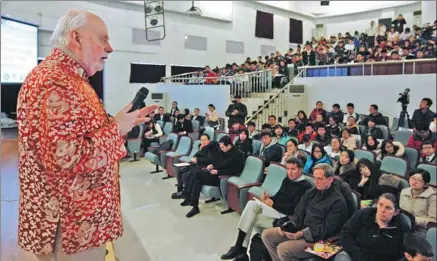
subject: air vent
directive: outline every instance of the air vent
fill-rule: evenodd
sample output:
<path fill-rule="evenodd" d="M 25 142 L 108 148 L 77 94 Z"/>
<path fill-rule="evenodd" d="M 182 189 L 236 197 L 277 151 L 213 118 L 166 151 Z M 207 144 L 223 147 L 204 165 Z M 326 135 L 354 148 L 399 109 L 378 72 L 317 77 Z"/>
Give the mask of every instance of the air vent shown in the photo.
<path fill-rule="evenodd" d="M 416 11 L 414 11 L 413 14 L 413 16 L 420 16 L 422 13 L 422 11 L 420 10 Z"/>
<path fill-rule="evenodd" d="M 321 1 L 321 6 L 329 6 L 329 2 L 331 1 Z"/>
<path fill-rule="evenodd" d="M 306 92 L 304 90 L 305 88 L 304 87 L 306 86 L 302 85 L 290 85 L 289 90 L 290 93 L 302 93 Z"/>
<path fill-rule="evenodd" d="M 324 27 L 324 25 L 322 24 L 316 24 L 316 28 L 319 29 Z"/>

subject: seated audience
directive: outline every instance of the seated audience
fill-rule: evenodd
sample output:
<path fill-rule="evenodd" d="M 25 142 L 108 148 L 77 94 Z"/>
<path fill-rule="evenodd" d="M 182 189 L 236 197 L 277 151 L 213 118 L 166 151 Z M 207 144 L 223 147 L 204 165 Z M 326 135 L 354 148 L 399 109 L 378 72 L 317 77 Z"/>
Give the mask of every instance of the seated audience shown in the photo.
<path fill-rule="evenodd" d="M 384 140 L 382 143 L 381 148 L 381 159 L 382 161 L 385 156 L 390 156 L 403 157 L 405 152 L 405 148 L 403 144 L 399 142 L 395 141 L 388 140 Z"/>
<path fill-rule="evenodd" d="M 319 114 L 322 115 L 322 119 L 324 119 L 325 118 L 327 113 L 323 108 L 323 103 L 321 101 L 317 101 L 316 104 L 316 108 L 311 112 L 309 120 L 312 122 L 314 122 L 316 120 L 316 116 Z"/>
<path fill-rule="evenodd" d="M 177 101 L 173 101 L 171 106 L 172 106 L 170 111 L 170 115 L 174 117 L 175 119 L 177 115 L 176 112 L 176 111 L 180 111 L 178 107 L 178 105 Z"/>
<path fill-rule="evenodd" d="M 268 118 L 268 123 L 273 134 L 274 127 L 275 128 L 277 125 L 277 121 L 276 116 L 272 115 L 271 114 Z"/>
<path fill-rule="evenodd" d="M 231 176 L 238 175 L 243 170 L 245 162 L 245 156 L 241 151 L 234 147 L 229 136 L 224 136 L 219 140 L 219 144 L 221 152 L 217 153 L 221 156 L 213 157 L 213 163 L 208 165 L 206 169 L 194 172 L 191 176 L 187 188 L 187 195 L 181 205 L 182 206 L 192 205 L 192 209 L 187 213 L 186 217 L 191 217 L 201 212 L 200 211 L 198 206 L 201 189 L 203 185 L 218 186 L 220 185 L 220 180 L 219 176 Z"/>
<path fill-rule="evenodd" d="M 192 115 L 187 107 L 186 109 L 185 107 L 184 111 L 184 115 L 186 120 L 191 121 L 192 119 Z"/>
<path fill-rule="evenodd" d="M 362 134 L 361 132 L 361 139 L 365 141 L 370 134 L 378 139 L 382 139 L 384 138 L 383 135 L 382 130 L 376 127 L 376 122 L 375 124 L 374 118 L 371 118 L 367 119 L 367 124 L 363 132 Z"/>
<path fill-rule="evenodd" d="M 309 121 L 306 114 L 303 110 L 299 110 L 297 115 L 295 119 L 296 125 L 297 123 L 297 129 L 298 127 L 299 131 L 303 131 L 309 122 Z"/>
<path fill-rule="evenodd" d="M 284 131 L 281 125 L 277 124 L 274 128 L 274 138 L 276 138 L 278 144 L 285 146 L 287 142 L 290 138 Z"/>
<path fill-rule="evenodd" d="M 376 160 L 381 160 L 381 143 L 377 140 L 376 136 L 372 135 L 368 135 L 366 139 L 365 140 L 364 144 L 362 147 L 362 149 L 371 151 L 375 154 L 376 158 Z"/>
<path fill-rule="evenodd" d="M 343 180 L 348 183 L 351 189 L 358 192 L 361 196 L 361 200 L 373 200 L 378 198 L 380 194 L 381 188 L 379 188 L 378 182 L 380 177 L 380 173 L 377 165 L 373 163 L 369 160 L 364 157 L 357 162 L 356 167 L 356 171 L 347 177 L 344 177 Z M 368 206 L 361 204 L 361 209 Z"/>
<path fill-rule="evenodd" d="M 215 107 L 213 104 L 209 104 L 208 107 L 209 112 L 206 113 L 206 120 L 208 124 L 208 126 L 213 128 L 217 130 L 218 129 L 220 125 L 219 120 L 219 116 L 215 109 Z"/>
<path fill-rule="evenodd" d="M 299 130 L 297 128 L 296 121 L 294 119 L 290 119 L 288 122 L 288 127 L 286 131 L 286 134 L 290 137 L 292 137 L 297 138 L 299 134 Z"/>
<path fill-rule="evenodd" d="M 428 141 L 421 143 L 421 153 L 419 161 L 419 163 L 426 163 L 437 164 L 437 158 L 435 152 L 435 144 Z"/>
<path fill-rule="evenodd" d="M 355 175 L 356 170 L 355 159 L 355 155 L 353 151 L 351 150 L 345 150 L 341 152 L 339 159 L 334 165 L 333 170 L 334 168 L 334 173 L 335 175 L 339 175 L 342 179 L 344 181 L 348 183 L 347 181 L 349 176 L 351 176 Z"/>
<path fill-rule="evenodd" d="M 170 117 L 171 121 L 174 127 L 178 122 L 177 116 L 181 114 L 180 113 L 179 109 L 177 109 L 173 112 L 175 113 L 171 116 Z"/>
<path fill-rule="evenodd" d="M 401 261 L 432 261 L 434 256 L 433 249 L 432 245 L 427 241 L 427 239 L 419 235 L 413 233 L 409 233 L 404 236 L 403 247 L 404 245 L 404 257 Z"/>
<path fill-rule="evenodd" d="M 338 137 L 334 136 L 331 140 L 329 145 L 324 147 L 325 150 L 333 163 L 339 160 L 340 154 L 342 151 L 346 149 L 346 148 L 341 145 L 341 139 Z"/>
<path fill-rule="evenodd" d="M 430 108 L 433 103 L 431 99 L 429 98 L 423 98 L 420 104 L 419 109 L 416 109 L 413 114 L 411 122 L 412 124 L 413 129 L 417 129 L 421 130 L 428 129 L 430 124 L 433 120 L 434 116 L 434 112 L 430 110 Z"/>
<path fill-rule="evenodd" d="M 400 259 L 403 254 L 403 237 L 404 233 L 409 232 L 409 228 L 404 226 L 399 216 L 400 210 L 396 197 L 393 194 L 387 193 L 380 196 L 376 208 L 367 208 L 357 211 L 346 223 L 341 230 L 340 237 L 340 241 L 344 251 L 338 254 L 335 258 L 336 261 L 395 261 Z"/>
<path fill-rule="evenodd" d="M 283 231 L 278 227 L 267 229 L 262 233 L 262 240 L 273 260 L 278 261 L 298 260 L 303 258 L 314 257 L 311 253 L 304 252 L 308 242 L 316 242 L 321 240 L 325 240 L 332 236 L 337 235 L 348 218 L 348 207 L 344 197 L 338 191 L 334 183 L 334 175 L 330 166 L 325 164 L 317 164 L 314 169 L 315 188 L 308 190 L 302 197 L 295 209 L 294 214 L 291 218 L 292 222 L 299 231 L 295 233 L 291 233 Z"/>
<path fill-rule="evenodd" d="M 193 112 L 193 114 L 191 118 L 191 120 L 197 120 L 199 122 L 199 126 L 202 127 L 204 126 L 205 122 L 205 117 L 200 115 L 199 116 L 200 110 L 199 108 L 195 108 Z"/>
<path fill-rule="evenodd" d="M 319 126 L 325 126 L 325 124 L 323 116 L 321 114 L 317 114 L 316 117 L 315 121 L 312 122 L 313 129 L 316 130 L 317 130 Z"/>
<path fill-rule="evenodd" d="M 249 138 L 251 138 L 253 140 L 260 140 L 261 137 L 260 136 L 261 133 L 257 130 L 256 131 L 256 126 L 255 122 L 251 121 L 247 123 L 247 129 L 249 133 Z"/>
<path fill-rule="evenodd" d="M 183 114 L 178 114 L 176 117 L 177 121 L 173 128 L 173 132 L 179 134 L 177 135 L 182 135 L 187 136 L 188 134 L 193 132 L 193 128 L 192 123 L 189 119 L 188 121 Z"/>
<path fill-rule="evenodd" d="M 430 173 L 423 169 L 417 169 L 409 173 L 409 179 L 410 187 L 402 189 L 400 196 L 400 208 L 412 214 L 415 218 L 416 227 L 415 231 L 420 235 L 425 236 L 427 227 L 429 222 L 437 223 L 436 212 L 436 189 L 429 186 L 430 178 Z"/>
<path fill-rule="evenodd" d="M 158 122 L 156 121 L 168 122 L 170 121 L 170 117 L 169 115 L 165 113 L 164 109 L 165 108 L 161 106 L 161 107 L 158 108 L 158 114 L 155 114 L 153 118 L 153 121 Z"/>
<path fill-rule="evenodd" d="M 359 114 L 354 111 L 354 104 L 352 103 L 348 103 L 347 106 L 347 114 L 346 112 L 343 118 L 343 123 L 347 123 L 348 120 L 350 116 L 354 117 L 357 122 L 359 122 Z"/>
<path fill-rule="evenodd" d="M 189 196 L 186 190 L 190 179 L 193 173 L 199 171 L 204 168 L 213 163 L 213 159 L 218 155 L 219 149 L 219 145 L 216 141 L 211 141 L 209 135 L 203 133 L 200 138 L 199 150 L 194 155 L 190 162 L 194 163 L 188 167 L 178 169 L 177 174 L 177 192 L 172 194 L 172 198 L 175 199 L 187 198 Z"/>
<path fill-rule="evenodd" d="M 239 122 L 234 122 L 228 132 L 229 136 L 231 137 L 231 141 L 234 142 L 235 137 L 238 137 L 240 133 L 246 129 L 244 125 Z"/>
<path fill-rule="evenodd" d="M 286 151 L 283 155 L 281 163 L 283 166 L 289 159 L 294 158 L 298 158 L 305 164 L 307 155 L 303 152 L 298 150 L 298 143 L 296 139 L 292 138 L 291 138 L 287 141 L 286 146 Z"/>
<path fill-rule="evenodd" d="M 303 142 L 303 139 L 304 135 L 308 135 L 311 141 L 312 139 L 312 141 L 316 138 L 317 134 L 318 133 L 314 132 L 313 128 L 311 124 L 312 123 L 307 123 L 304 130 L 298 135 L 298 138 L 300 142 Z"/>
<path fill-rule="evenodd" d="M 332 106 L 332 110 L 328 115 L 328 117 L 332 117 L 335 121 L 337 123 L 343 122 L 344 113 L 341 111 L 340 107 L 341 106 L 337 103 Z"/>
<path fill-rule="evenodd" d="M 305 134 L 303 138 L 303 143 L 298 145 L 298 149 L 301 150 L 303 150 L 309 153 L 312 151 L 312 146 L 313 148 L 314 142 L 310 139 L 310 135 L 306 134 Z"/>
<path fill-rule="evenodd" d="M 332 136 L 337 136 L 337 137 L 341 136 L 341 130 L 338 124 L 338 123 L 335 118 L 331 117 L 329 117 L 328 124 L 326 127 L 326 131 Z"/>
<path fill-rule="evenodd" d="M 306 163 L 304 167 L 304 173 L 309 174 L 313 173 L 313 169 L 317 164 L 322 163 L 331 164 L 331 161 L 329 157 L 323 147 L 319 144 L 315 143 L 312 148 L 310 156 L 307 157 L 307 159 Z"/>
<path fill-rule="evenodd" d="M 350 116 L 347 121 L 346 128 L 347 129 L 349 130 L 350 134 L 357 135 L 361 134 L 359 133 L 359 129 L 356 123 L 356 121 L 354 117 Z"/>
<path fill-rule="evenodd" d="M 325 146 L 329 145 L 332 137 L 331 136 L 329 133 L 327 133 L 324 125 L 321 125 L 316 129 L 317 135 L 315 139 L 315 142 L 317 142 L 323 146 L 325 147 Z"/>
<path fill-rule="evenodd" d="M 156 122 L 150 121 L 146 123 L 146 128 L 143 139 L 142 140 L 142 145 L 141 145 L 144 150 L 144 153 L 148 151 L 148 147 L 150 147 L 151 143 L 154 142 L 159 143 L 159 136 L 160 138 L 163 134 L 162 130 L 159 124 L 154 123 Z"/>
<path fill-rule="evenodd" d="M 282 154 L 282 150 L 279 144 L 277 144 L 275 140 L 272 139 L 271 134 L 270 132 L 265 132 L 265 131 L 261 133 L 261 140 L 262 144 L 260 152 L 260 157 L 264 159 L 264 166 L 267 167 L 270 165 L 270 162 L 275 162 L 279 163 L 281 162 Z"/>
<path fill-rule="evenodd" d="M 356 140 L 354 136 L 352 134 L 351 136 L 350 130 L 346 128 L 347 129 L 343 129 L 342 132 L 341 145 L 350 150 L 354 150 L 357 146 L 356 145 Z"/>
<path fill-rule="evenodd" d="M 239 135 L 239 138 L 235 144 L 235 147 L 239 149 L 242 153 L 243 152 L 246 157 L 253 154 L 253 152 L 252 139 L 249 138 L 249 134 L 248 130 L 244 129 L 246 130 L 241 131 Z"/>
<path fill-rule="evenodd" d="M 413 148 L 419 151 L 420 151 L 422 143 L 426 142 L 437 143 L 436 136 L 436 134 L 432 132 L 427 128 L 425 129 L 416 129 L 412 134 L 408 140 L 407 147 Z"/>
<path fill-rule="evenodd" d="M 282 182 L 282 184 L 278 192 L 273 196 L 269 195 L 264 192 L 261 196 L 261 201 L 270 206 L 279 212 L 286 215 L 293 215 L 296 206 L 305 192 L 313 186 L 306 180 L 302 174 L 302 170 L 303 164 L 298 158 L 292 158 L 286 161 L 287 176 Z M 250 260 L 246 253 L 249 244 L 252 231 L 254 227 L 271 228 L 273 224 L 274 218 L 269 217 L 262 215 L 262 208 L 255 200 L 251 200 L 247 204 L 242 213 L 238 226 L 238 235 L 235 245 L 225 254 L 221 256 L 223 260 L 237 258 L 236 260 Z"/>

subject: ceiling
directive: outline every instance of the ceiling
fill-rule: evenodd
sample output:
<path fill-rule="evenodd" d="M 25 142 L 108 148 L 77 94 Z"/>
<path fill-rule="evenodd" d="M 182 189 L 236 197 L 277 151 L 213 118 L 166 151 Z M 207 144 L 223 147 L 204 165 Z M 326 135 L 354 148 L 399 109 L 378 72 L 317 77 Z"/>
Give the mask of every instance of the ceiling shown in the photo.
<path fill-rule="evenodd" d="M 297 13 L 315 18 L 329 17 L 332 16 L 347 15 L 355 13 L 378 10 L 412 4 L 419 1 L 330 1 L 329 6 L 321 6 L 320 1 L 256 1 L 262 4 Z"/>

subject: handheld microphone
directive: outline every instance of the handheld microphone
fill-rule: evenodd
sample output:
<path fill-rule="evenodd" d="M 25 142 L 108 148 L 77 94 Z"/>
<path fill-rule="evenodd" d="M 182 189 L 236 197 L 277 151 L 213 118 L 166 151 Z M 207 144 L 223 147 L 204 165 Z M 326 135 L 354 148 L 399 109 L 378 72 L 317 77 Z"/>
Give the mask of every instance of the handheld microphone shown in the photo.
<path fill-rule="evenodd" d="M 142 87 L 137 93 L 132 102 L 132 108 L 127 112 L 129 113 L 134 111 L 138 109 L 142 102 L 147 98 L 149 91 L 146 87 Z"/>

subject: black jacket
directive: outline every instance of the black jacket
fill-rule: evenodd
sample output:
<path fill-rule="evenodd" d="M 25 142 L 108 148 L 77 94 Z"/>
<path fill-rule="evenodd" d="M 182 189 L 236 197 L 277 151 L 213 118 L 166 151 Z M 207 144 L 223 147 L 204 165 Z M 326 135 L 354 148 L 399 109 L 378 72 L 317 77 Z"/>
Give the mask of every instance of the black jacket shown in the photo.
<path fill-rule="evenodd" d="M 165 113 L 162 117 L 162 118 L 161 120 L 161 115 L 159 114 L 155 114 L 153 118 L 154 122 L 156 122 L 160 120 L 164 122 L 168 122 L 172 120 L 170 120 L 170 115 Z"/>
<path fill-rule="evenodd" d="M 340 109 L 337 113 L 331 111 L 328 115 L 328 120 L 329 118 L 329 117 L 333 117 L 336 120 L 337 124 L 343 122 L 344 114 Z"/>
<path fill-rule="evenodd" d="M 338 125 L 332 126 L 331 125 L 327 125 L 326 128 L 326 132 L 331 134 L 331 136 L 334 136 L 341 137 L 341 130 L 339 126 Z"/>
<path fill-rule="evenodd" d="M 197 160 L 197 165 L 201 167 L 202 168 L 208 166 L 208 165 L 213 163 L 213 161 L 214 157 L 218 154 L 220 149 L 218 143 L 214 141 L 212 141 L 206 146 L 199 150 L 194 156 Z"/>
<path fill-rule="evenodd" d="M 293 216 L 293 220 L 296 226 L 299 230 L 303 230 L 305 240 L 309 242 L 315 242 L 328 239 L 330 237 L 338 234 L 341 228 L 348 218 L 348 209 L 344 198 L 337 190 L 333 184 L 329 189 L 322 191 L 317 190 L 315 187 L 305 192 L 305 193 L 298 204 L 295 209 L 295 215 Z"/>
<path fill-rule="evenodd" d="M 429 126 L 432 121 L 433 121 L 434 113 L 434 112 L 428 109 L 423 113 L 420 109 L 416 109 L 413 114 L 412 121 L 411 119 L 412 124 L 412 128 L 427 130 L 429 129 Z"/>
<path fill-rule="evenodd" d="M 197 120 L 199 123 L 199 127 L 203 127 L 205 123 L 205 117 L 200 115 L 196 116 L 193 116 L 191 120 Z"/>
<path fill-rule="evenodd" d="M 173 128 L 173 132 L 175 133 L 184 132 L 184 131 L 188 134 L 193 132 L 193 129 L 192 122 L 189 120 L 184 119 L 184 122 L 182 123 L 181 124 L 178 120 L 176 123 Z"/>
<path fill-rule="evenodd" d="M 229 151 L 225 152 L 220 151 L 218 156 L 213 159 L 213 163 L 214 169 L 218 170 L 218 175 L 229 176 L 233 176 L 237 175 L 241 173 L 244 167 L 245 161 L 245 156 L 240 150 L 233 146 Z"/>
<path fill-rule="evenodd" d="M 324 147 L 328 145 L 330 145 L 331 138 L 332 140 L 331 133 L 330 135 L 327 131 L 323 137 L 322 137 L 318 134 L 315 139 L 315 141 L 322 145 Z"/>
<path fill-rule="evenodd" d="M 365 130 L 361 134 L 361 136 L 362 140 L 366 141 L 368 136 L 373 135 L 371 136 L 375 136 L 378 139 L 384 139 L 382 130 L 376 127 L 370 129 L 366 126 Z"/>
<path fill-rule="evenodd" d="M 310 66 L 316 65 L 316 54 L 315 52 L 311 50 L 310 54 L 308 55 L 307 51 L 303 51 L 302 54 L 302 60 L 305 66 Z"/>
<path fill-rule="evenodd" d="M 282 159 L 282 150 L 279 144 L 275 143 L 274 144 L 272 140 L 272 143 L 265 148 L 264 148 L 263 144 L 260 153 L 260 157 L 264 159 L 264 166 L 267 167 L 270 165 L 270 162 L 276 162 L 280 163 Z"/>
<path fill-rule="evenodd" d="M 368 120 L 371 118 L 374 120 L 376 125 L 383 125 L 387 126 L 386 118 L 384 118 L 384 116 L 380 113 L 378 113 L 375 115 L 370 114 L 365 117 L 365 119 L 359 124 L 363 125 L 367 127 Z"/>
<path fill-rule="evenodd" d="M 358 211 L 348 220 L 341 230 L 340 241 L 343 248 L 351 257 L 355 261 L 395 261 L 401 259 L 403 255 L 403 241 L 404 233 L 408 232 L 410 228 L 402 226 L 399 215 L 393 217 L 387 228 L 381 229 L 375 221 L 376 215 L 376 208 L 366 208 Z"/>
<path fill-rule="evenodd" d="M 246 157 L 253 154 L 253 152 L 252 139 L 248 138 L 245 139 L 247 140 L 241 141 L 239 138 L 235 145 L 235 147 L 239 149 L 240 151 L 244 153 Z"/>
<path fill-rule="evenodd" d="M 248 113 L 247 112 L 247 108 L 244 104 L 240 103 L 234 103 L 229 105 L 227 110 L 225 114 L 229 118 L 228 122 L 228 126 L 229 128 L 232 127 L 233 123 L 238 122 L 240 122 L 240 124 L 244 125 L 245 120 Z M 238 110 L 239 113 L 236 115 L 232 115 L 233 110 Z"/>
<path fill-rule="evenodd" d="M 289 129 L 286 129 L 286 133 L 289 137 L 293 137 L 297 138 L 299 134 L 299 130 L 296 128 L 290 131 Z"/>
<path fill-rule="evenodd" d="M 273 202 L 273 208 L 282 213 L 288 215 L 293 215 L 295 208 L 298 204 L 301 198 L 306 191 L 313 186 L 305 179 L 301 181 L 297 182 L 293 181 L 286 177 L 283 181 L 281 186 L 278 192 L 271 198 Z"/>

